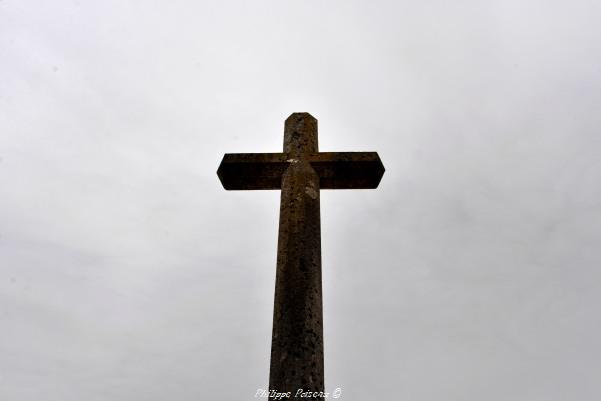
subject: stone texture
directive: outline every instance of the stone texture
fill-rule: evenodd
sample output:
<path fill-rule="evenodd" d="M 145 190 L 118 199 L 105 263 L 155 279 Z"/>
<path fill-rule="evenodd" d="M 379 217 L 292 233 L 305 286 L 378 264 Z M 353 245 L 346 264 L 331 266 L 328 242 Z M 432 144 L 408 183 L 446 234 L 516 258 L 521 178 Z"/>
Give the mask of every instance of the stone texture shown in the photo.
<path fill-rule="evenodd" d="M 323 328 L 321 268 L 320 207 L 320 189 L 349 189 L 376 188 L 385 170 L 376 152 L 318 152 L 317 120 L 308 113 L 293 113 L 285 122 L 283 153 L 243 154 L 225 154 L 217 173 L 225 189 L 232 190 L 281 189 L 279 230 L 270 369 L 269 389 L 281 393 L 290 391 L 293 398 L 298 389 L 313 392 L 324 392 Z M 322 396 L 304 399 L 323 400 Z"/>

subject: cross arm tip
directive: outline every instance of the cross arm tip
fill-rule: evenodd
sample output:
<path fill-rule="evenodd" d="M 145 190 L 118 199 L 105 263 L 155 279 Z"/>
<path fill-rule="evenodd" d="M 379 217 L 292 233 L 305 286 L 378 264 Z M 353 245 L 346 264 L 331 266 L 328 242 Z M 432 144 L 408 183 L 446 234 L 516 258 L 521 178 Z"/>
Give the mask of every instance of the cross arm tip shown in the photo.
<path fill-rule="evenodd" d="M 217 170 L 217 174 L 225 190 L 257 190 L 280 189 L 281 185 L 281 176 L 288 164 L 285 155 L 281 153 L 240 153 L 236 154 L 225 154 Z"/>
<path fill-rule="evenodd" d="M 377 152 L 325 152 L 317 154 L 311 161 L 311 164 L 320 177 L 320 189 L 374 189 L 378 187 L 385 170 L 384 166 Z"/>

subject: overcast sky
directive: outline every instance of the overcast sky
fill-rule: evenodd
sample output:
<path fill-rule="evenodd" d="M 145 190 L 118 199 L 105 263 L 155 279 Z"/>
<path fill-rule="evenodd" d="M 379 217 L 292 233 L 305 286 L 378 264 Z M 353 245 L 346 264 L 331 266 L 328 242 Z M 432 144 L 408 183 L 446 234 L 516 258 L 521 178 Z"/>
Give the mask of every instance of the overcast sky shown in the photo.
<path fill-rule="evenodd" d="M 601 396 L 601 135 L 601 3 L 597 1 L 504 0 L 438 1 L 164 1 L 0 0 L 0 399 L 8 401 L 145 401 L 251 400 L 268 382 L 279 204 L 279 191 L 225 192 L 215 173 L 225 152 L 278 152 L 282 149 L 284 119 L 293 112 L 309 112 L 319 120 L 320 151 L 378 151 L 387 170 L 377 190 L 321 191 L 326 391 L 342 388 L 342 400 L 471 401 L 598 401 Z"/>

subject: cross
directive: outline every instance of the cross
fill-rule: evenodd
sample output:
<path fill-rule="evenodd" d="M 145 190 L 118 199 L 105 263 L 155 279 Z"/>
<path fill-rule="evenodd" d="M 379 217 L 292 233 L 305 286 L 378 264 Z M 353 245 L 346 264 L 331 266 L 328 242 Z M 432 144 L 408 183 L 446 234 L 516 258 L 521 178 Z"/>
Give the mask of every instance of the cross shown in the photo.
<path fill-rule="evenodd" d="M 317 120 L 308 113 L 294 113 L 285 120 L 283 153 L 253 153 L 225 154 L 217 172 L 223 186 L 227 190 L 256 190 L 281 189 L 276 278 L 269 383 L 269 399 L 277 399 L 277 393 L 291 393 L 289 398 L 298 397 L 314 400 L 324 400 L 324 386 L 321 260 L 320 218 L 320 189 L 370 189 L 378 186 L 385 169 L 376 152 L 318 152 Z"/>

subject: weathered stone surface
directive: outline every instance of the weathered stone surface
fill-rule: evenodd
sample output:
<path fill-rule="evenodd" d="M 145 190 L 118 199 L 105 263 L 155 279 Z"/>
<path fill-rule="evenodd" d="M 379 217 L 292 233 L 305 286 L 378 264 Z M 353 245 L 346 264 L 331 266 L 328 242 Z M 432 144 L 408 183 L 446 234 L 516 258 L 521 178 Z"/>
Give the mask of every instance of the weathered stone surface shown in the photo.
<path fill-rule="evenodd" d="M 269 389 L 281 393 L 290 392 L 293 396 L 300 389 L 314 393 L 324 392 L 323 329 L 321 265 L 320 216 L 319 189 L 347 189 L 376 188 L 385 170 L 376 152 L 318 152 L 317 120 L 307 113 L 294 113 L 285 122 L 283 153 L 243 154 L 225 154 L 217 173 L 226 190 L 281 189 L 280 213 L 270 372 Z M 320 396 L 303 399 L 324 400 Z"/>
<path fill-rule="evenodd" d="M 318 152 L 318 137 L 317 120 L 308 113 L 293 113 L 287 118 L 285 122 L 283 151 L 291 157 L 300 157 L 309 154 Z"/>

